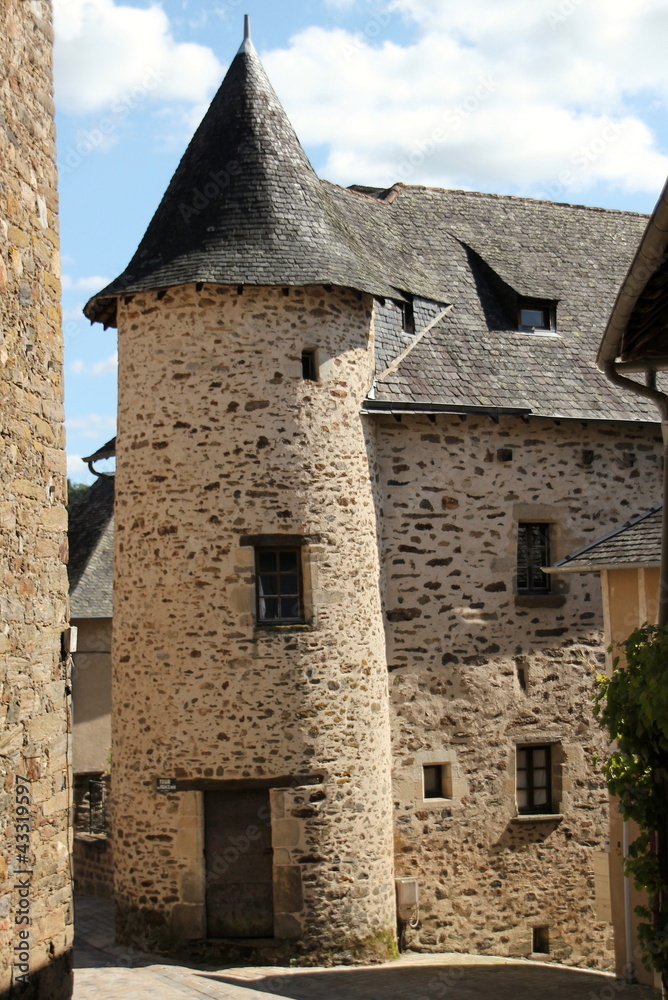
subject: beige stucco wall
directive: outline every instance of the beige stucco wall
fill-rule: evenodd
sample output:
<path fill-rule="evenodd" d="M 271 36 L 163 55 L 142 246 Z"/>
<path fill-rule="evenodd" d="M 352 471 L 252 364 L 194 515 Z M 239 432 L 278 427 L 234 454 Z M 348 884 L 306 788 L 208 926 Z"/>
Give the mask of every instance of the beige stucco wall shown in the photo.
<path fill-rule="evenodd" d="M 0 9 L 0 294 L 0 556 L 2 587 L 0 594 L 0 948 L 0 995 L 13 988 L 26 997 L 57 1000 L 70 996 L 72 921 L 69 856 L 69 793 L 67 662 L 60 652 L 67 607 L 65 481 L 57 205 L 51 66 L 50 3 L 3 0 Z M 15 956 L 25 954 L 28 945 L 29 957 L 15 965 Z M 24 984 L 17 978 L 25 973 L 30 981 Z"/>
<path fill-rule="evenodd" d="M 531 953 L 533 926 L 549 926 L 551 957 L 563 962 L 606 968 L 612 964 L 612 927 L 595 919 L 593 853 L 606 847 L 608 836 L 607 793 L 591 756 L 605 744 L 591 713 L 592 667 L 603 660 L 602 609 L 597 579 L 583 576 L 554 577 L 554 596 L 529 599 L 515 597 L 517 521 L 549 521 L 552 525 L 553 561 L 604 533 L 653 501 L 659 491 L 660 437 L 655 427 L 609 426 L 541 420 L 470 418 L 440 415 L 431 423 L 426 417 L 382 418 L 377 425 L 382 519 L 386 622 L 393 717 L 397 874 L 418 875 L 421 894 L 421 927 L 408 938 L 414 948 L 522 955 Z M 538 821 L 515 819 L 515 747 L 524 743 L 553 743 L 556 806 L 564 818 Z M 447 761 L 454 779 L 450 800 L 422 800 L 422 765 Z M 499 461 L 498 448 L 512 448 L 512 462 Z M 592 465 L 582 465 L 583 446 L 594 451 Z"/>
<path fill-rule="evenodd" d="M 139 296 L 119 308 L 119 417 L 117 442 L 113 724 L 114 855 L 121 935 L 152 945 L 205 934 L 202 844 L 202 781 L 271 779 L 287 775 L 320 776 L 319 786 L 272 791 L 277 937 L 288 937 L 315 962 L 350 951 L 363 957 L 387 952 L 395 929 L 392 848 L 388 689 L 380 598 L 377 517 L 369 470 L 375 458 L 359 412 L 374 370 L 370 299 L 356 293 L 320 289 L 186 288 Z M 253 547 L 241 544 L 242 537 L 269 533 L 303 535 L 308 625 L 261 629 L 255 626 Z M 317 348 L 320 382 L 301 378 L 301 351 Z M 154 794 L 156 777 L 177 777 L 184 789 L 169 797 Z M 299 881 L 302 892 L 280 892 Z"/>
<path fill-rule="evenodd" d="M 624 665 L 624 655 L 616 645 L 628 638 L 634 628 L 645 623 L 656 624 L 658 610 L 659 568 L 617 569 L 600 572 L 606 626 L 606 645 L 614 647 L 607 652 L 608 671 L 612 669 L 613 661 L 619 657 L 619 664 Z M 644 967 L 637 939 L 637 927 L 640 921 L 634 912 L 637 905 L 647 905 L 647 898 L 636 890 L 632 882 L 628 883 L 629 901 L 628 918 L 625 903 L 623 865 L 623 821 L 614 798 L 610 806 L 610 851 L 609 858 L 612 917 L 615 939 L 615 967 L 618 975 L 625 977 L 631 964 L 639 982 L 660 988 L 659 977 Z M 639 835 L 635 824 L 629 823 L 629 843 Z M 631 931 L 630 955 L 627 943 L 627 918 Z"/>
<path fill-rule="evenodd" d="M 78 630 L 77 652 L 73 656 L 72 675 L 73 733 L 73 772 L 103 772 L 108 769 L 111 744 L 111 619 L 73 619 L 72 623 Z"/>

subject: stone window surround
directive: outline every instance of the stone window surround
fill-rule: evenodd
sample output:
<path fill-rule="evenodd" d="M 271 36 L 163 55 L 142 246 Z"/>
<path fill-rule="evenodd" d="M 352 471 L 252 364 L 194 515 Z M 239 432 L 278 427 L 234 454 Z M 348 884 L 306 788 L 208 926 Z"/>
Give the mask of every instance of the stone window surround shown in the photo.
<path fill-rule="evenodd" d="M 512 749 L 509 767 L 512 778 L 512 784 L 515 794 L 513 822 L 526 823 L 546 821 L 560 821 L 563 817 L 563 768 L 566 760 L 566 756 L 561 736 L 547 733 L 536 732 L 526 736 L 517 736 Z M 550 746 L 551 792 L 551 811 L 544 813 L 522 814 L 518 810 L 516 795 L 517 749 Z"/>
<path fill-rule="evenodd" d="M 517 588 L 517 574 L 516 561 L 519 523 L 550 524 L 550 559 L 553 564 L 574 547 L 573 540 L 564 528 L 561 509 L 545 503 L 518 503 L 513 505 L 513 516 L 516 526 L 512 543 L 513 558 L 515 559 L 515 568 L 513 578 L 514 606 L 541 609 L 560 608 L 564 606 L 569 588 L 569 582 L 562 573 L 558 576 L 551 575 L 551 591 L 545 594 L 518 593 Z M 508 550 L 510 557 L 510 546 Z"/>
<path fill-rule="evenodd" d="M 414 754 L 414 763 L 410 777 L 410 788 L 405 790 L 415 802 L 419 803 L 421 809 L 432 807 L 441 808 L 445 805 L 459 805 L 461 798 L 466 796 L 468 789 L 467 782 L 461 771 L 457 758 L 457 751 L 453 749 L 432 750 Z M 423 768 L 430 765 L 440 765 L 450 769 L 450 786 L 451 796 L 445 797 L 424 797 L 424 783 Z"/>
<path fill-rule="evenodd" d="M 515 588 L 517 596 L 542 597 L 551 596 L 552 580 L 550 576 L 542 573 L 541 566 L 549 564 L 552 560 L 553 534 L 552 521 L 543 520 L 539 521 L 530 521 L 522 520 L 517 523 L 517 562 Z M 520 589 L 519 580 L 521 567 L 525 572 L 525 585 Z M 532 542 L 537 542 L 538 551 L 532 546 Z M 540 562 L 536 562 L 536 556 L 540 557 Z M 521 553 L 525 553 L 525 558 L 521 558 Z M 535 570 L 535 576 L 531 575 Z"/>
<path fill-rule="evenodd" d="M 285 632 L 310 630 L 317 627 L 314 599 L 314 582 L 315 572 L 314 563 L 317 559 L 315 547 L 322 541 L 319 535 L 267 533 L 241 536 L 238 545 L 245 549 L 252 549 L 250 570 L 252 575 L 252 588 L 249 592 L 248 608 L 251 612 L 255 629 L 262 632 L 275 631 Z M 262 621 L 258 620 L 257 601 L 257 576 L 255 564 L 255 553 L 258 548 L 297 548 L 301 550 L 301 582 L 302 620 L 293 622 L 279 621 Z"/>

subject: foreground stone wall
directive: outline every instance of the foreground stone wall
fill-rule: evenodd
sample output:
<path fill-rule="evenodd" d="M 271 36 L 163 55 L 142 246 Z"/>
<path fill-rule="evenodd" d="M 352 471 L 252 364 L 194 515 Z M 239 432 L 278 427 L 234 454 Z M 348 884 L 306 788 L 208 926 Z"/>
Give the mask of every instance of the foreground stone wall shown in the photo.
<path fill-rule="evenodd" d="M 387 672 L 379 587 L 378 529 L 361 408 L 374 371 L 370 299 L 356 293 L 320 289 L 186 288 L 137 296 L 119 307 L 119 418 L 117 446 L 113 676 L 113 832 L 119 926 L 122 940 L 160 948 L 207 937 L 205 896 L 211 881 L 242 848 L 236 837 L 204 871 L 202 834 L 206 793 L 236 785 L 269 787 L 273 851 L 274 939 L 313 962 L 388 957 L 395 935 Z M 253 539 L 299 537 L 304 575 L 305 624 L 292 626 L 256 625 Z M 316 350 L 319 381 L 302 379 L 302 350 Z M 156 795 L 157 777 L 176 779 L 175 794 Z"/>
<path fill-rule="evenodd" d="M 591 758 L 604 744 L 591 712 L 592 666 L 604 662 L 599 581 L 590 576 L 555 576 L 550 596 L 516 595 L 517 522 L 549 522 L 555 561 L 656 502 L 660 492 L 661 443 L 658 428 L 503 418 L 498 425 L 488 419 L 439 415 L 432 424 L 425 416 L 378 420 L 387 639 L 393 713 L 397 874 L 419 876 L 422 900 L 420 929 L 407 935 L 411 946 L 427 950 L 454 950 L 522 956 L 532 952 L 534 928 L 548 928 L 549 954 L 559 962 L 608 968 L 613 963 L 611 926 L 595 922 L 593 852 L 604 849 L 608 838 L 607 792 Z M 516 746 L 551 744 L 556 818 L 517 818 L 515 787 Z M 442 799 L 423 798 L 423 766 L 443 763 L 449 784 Z"/>
<path fill-rule="evenodd" d="M 51 75 L 52 32 L 49 3 L 4 0 L 0 8 L 0 346 L 0 562 L 2 577 L 0 596 L 0 966 L 0 994 L 59 1000 L 71 994 L 70 955 L 72 932 L 68 816 L 69 803 L 68 726 L 65 659 L 61 656 L 61 635 L 66 623 L 66 553 L 65 466 L 62 396 L 62 347 L 60 330 L 56 176 Z"/>

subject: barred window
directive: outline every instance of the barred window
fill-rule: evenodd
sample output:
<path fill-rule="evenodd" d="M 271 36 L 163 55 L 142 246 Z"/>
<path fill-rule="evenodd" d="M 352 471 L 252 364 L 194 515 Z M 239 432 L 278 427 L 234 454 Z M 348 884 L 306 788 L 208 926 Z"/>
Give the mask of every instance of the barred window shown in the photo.
<path fill-rule="evenodd" d="M 546 594 L 550 592 L 550 577 L 542 571 L 542 567 L 550 565 L 550 525 L 545 523 L 519 523 L 518 528 L 517 565 L 517 593 L 522 594 Z"/>
<path fill-rule="evenodd" d="M 257 621 L 263 623 L 286 623 L 303 621 L 303 594 L 301 564 L 301 550 L 297 548 L 275 548 L 256 548 L 256 579 Z"/>

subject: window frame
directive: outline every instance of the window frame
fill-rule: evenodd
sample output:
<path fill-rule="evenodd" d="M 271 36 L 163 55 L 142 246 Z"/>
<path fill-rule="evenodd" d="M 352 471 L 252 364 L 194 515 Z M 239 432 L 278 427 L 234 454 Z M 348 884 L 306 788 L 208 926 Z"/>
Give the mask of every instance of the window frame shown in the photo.
<path fill-rule="evenodd" d="M 522 816 L 541 815 L 552 815 L 554 811 L 554 794 L 552 769 L 553 763 L 552 744 L 523 744 L 516 747 L 515 773 L 515 783 L 516 799 L 518 815 Z M 534 770 L 544 770 L 546 774 L 546 782 L 545 786 L 546 802 L 537 804 L 534 801 L 536 791 L 543 791 L 543 786 L 536 786 L 533 780 Z M 534 768 L 533 754 L 538 751 L 545 752 L 545 767 Z M 526 788 L 519 788 L 519 777 L 520 771 L 526 772 Z M 527 804 L 520 807 L 519 800 L 519 791 L 527 792 Z M 527 767 L 520 769 L 519 762 L 521 752 L 526 754 Z"/>
<path fill-rule="evenodd" d="M 551 560 L 552 536 L 552 522 L 540 521 L 519 521 L 517 525 L 516 570 L 516 593 L 521 596 L 549 596 L 552 592 L 552 582 L 550 574 L 543 573 L 540 567 L 549 565 Z M 531 538 L 531 532 L 527 529 L 540 529 L 542 537 L 538 563 L 534 564 L 532 557 L 532 551 L 535 546 Z M 525 537 L 526 565 L 520 562 L 522 539 L 523 533 Z M 540 583 L 533 581 L 536 570 L 542 578 Z M 526 578 L 526 585 L 520 585 L 520 573 Z"/>
<path fill-rule="evenodd" d="M 296 545 L 255 545 L 254 550 L 255 580 L 255 603 L 256 623 L 262 627 L 272 626 L 305 624 L 305 610 L 304 577 L 302 562 L 302 546 Z M 261 575 L 269 575 L 268 571 L 260 570 L 260 557 L 268 553 L 274 554 L 279 558 L 281 553 L 294 553 L 296 558 L 297 595 L 289 594 L 288 598 L 296 596 L 298 605 L 298 616 L 288 617 L 263 617 L 261 610 L 261 601 L 265 599 L 277 599 L 280 603 L 282 599 L 280 584 L 281 576 L 294 575 L 295 570 L 281 571 L 279 559 L 277 557 L 277 570 L 271 574 L 277 576 L 278 593 L 269 595 L 261 593 Z"/>
<path fill-rule="evenodd" d="M 518 307 L 517 320 L 519 332 L 545 334 L 545 333 L 556 332 L 556 304 L 548 300 L 518 297 Z M 525 311 L 542 312 L 544 320 L 543 325 L 525 324 L 522 321 L 522 316 Z"/>

